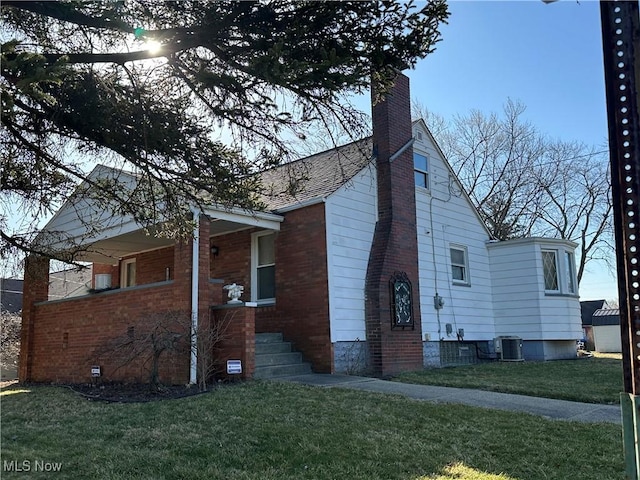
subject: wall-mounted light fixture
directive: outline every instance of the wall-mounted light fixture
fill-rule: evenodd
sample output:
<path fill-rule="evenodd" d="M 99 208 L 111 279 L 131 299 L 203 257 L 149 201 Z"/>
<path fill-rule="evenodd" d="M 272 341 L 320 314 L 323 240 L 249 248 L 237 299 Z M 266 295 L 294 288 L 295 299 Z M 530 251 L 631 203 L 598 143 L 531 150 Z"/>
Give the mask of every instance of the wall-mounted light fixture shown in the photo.
<path fill-rule="evenodd" d="M 215 246 L 211 246 L 210 252 L 212 253 L 210 254 L 217 257 L 219 253 L 219 247 L 214 245 Z"/>

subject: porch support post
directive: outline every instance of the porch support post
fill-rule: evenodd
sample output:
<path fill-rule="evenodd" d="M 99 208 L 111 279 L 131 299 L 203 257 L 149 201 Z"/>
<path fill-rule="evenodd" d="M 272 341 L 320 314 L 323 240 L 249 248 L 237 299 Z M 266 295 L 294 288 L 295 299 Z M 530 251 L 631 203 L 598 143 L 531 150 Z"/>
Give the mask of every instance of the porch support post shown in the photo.
<path fill-rule="evenodd" d="M 197 363 L 198 359 L 197 344 L 198 320 L 198 314 L 199 306 L 198 302 L 199 296 L 199 248 L 200 240 L 199 235 L 200 215 L 198 210 L 193 209 L 194 221 L 194 228 L 192 246 L 192 271 L 191 294 L 191 346 L 190 373 L 189 384 L 197 384 Z"/>
<path fill-rule="evenodd" d="M 48 300 L 49 274 L 49 268 L 50 262 L 48 258 L 35 255 L 29 255 L 25 260 L 25 264 L 23 290 L 23 302 L 21 336 L 21 342 L 19 360 L 19 378 L 20 382 L 27 382 L 32 380 L 32 369 L 34 352 L 33 349 L 33 339 L 35 327 L 35 322 L 36 310 L 35 303 Z"/>

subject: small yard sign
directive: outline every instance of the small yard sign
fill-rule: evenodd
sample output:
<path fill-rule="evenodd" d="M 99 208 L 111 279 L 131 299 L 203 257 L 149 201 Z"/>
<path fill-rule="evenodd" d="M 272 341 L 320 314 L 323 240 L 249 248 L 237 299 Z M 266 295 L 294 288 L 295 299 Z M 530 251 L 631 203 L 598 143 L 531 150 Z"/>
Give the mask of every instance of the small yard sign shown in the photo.
<path fill-rule="evenodd" d="M 92 366 L 91 369 L 91 376 L 94 377 L 100 377 L 101 375 L 101 367 L 99 366 Z"/>
<path fill-rule="evenodd" d="M 242 372 L 242 365 L 241 360 L 228 360 L 227 363 L 227 374 L 241 374 Z"/>

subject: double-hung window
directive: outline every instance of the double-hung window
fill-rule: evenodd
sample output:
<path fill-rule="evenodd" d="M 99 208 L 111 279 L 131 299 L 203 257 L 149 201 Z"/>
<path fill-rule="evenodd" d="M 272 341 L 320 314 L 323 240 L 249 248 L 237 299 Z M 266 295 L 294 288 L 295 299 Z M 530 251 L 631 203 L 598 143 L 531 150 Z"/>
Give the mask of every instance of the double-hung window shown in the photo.
<path fill-rule="evenodd" d="M 452 245 L 450 248 L 450 254 L 452 278 L 453 284 L 470 285 L 469 277 L 468 256 L 466 247 Z"/>
<path fill-rule="evenodd" d="M 267 302 L 271 300 L 275 300 L 275 234 L 271 232 L 260 232 L 253 235 L 253 249 L 252 262 L 253 266 L 252 277 L 252 300 L 257 301 Z"/>
<path fill-rule="evenodd" d="M 415 182 L 416 186 L 424 188 L 429 190 L 429 182 L 428 159 L 426 156 L 419 153 L 414 152 L 414 172 Z"/>

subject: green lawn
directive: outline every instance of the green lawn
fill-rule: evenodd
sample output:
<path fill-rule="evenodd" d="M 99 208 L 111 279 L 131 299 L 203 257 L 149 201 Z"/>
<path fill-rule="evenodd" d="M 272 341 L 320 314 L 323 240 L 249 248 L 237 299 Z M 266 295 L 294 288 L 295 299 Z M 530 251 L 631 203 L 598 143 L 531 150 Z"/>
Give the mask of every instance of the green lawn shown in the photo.
<path fill-rule="evenodd" d="M 175 400 L 136 404 L 108 404 L 89 401 L 64 388 L 13 386 L 1 392 L 2 478 L 101 479 L 356 479 L 456 480 L 617 479 L 624 477 L 620 426 L 605 424 L 594 425 L 546 420 L 535 416 L 454 405 L 436 405 L 395 396 L 338 389 L 328 389 L 264 382 L 251 382 L 218 388 L 211 393 Z M 36 462 L 61 463 L 61 472 L 35 472 Z M 28 474 L 7 471 L 12 461 L 32 467 Z"/>
<path fill-rule="evenodd" d="M 623 389 L 622 364 L 620 357 L 602 356 L 570 360 L 539 362 L 498 362 L 467 366 L 428 369 L 417 372 L 405 373 L 393 379 L 401 382 L 478 389 L 592 403 L 603 403 L 608 404 L 619 403 L 619 396 Z"/>

